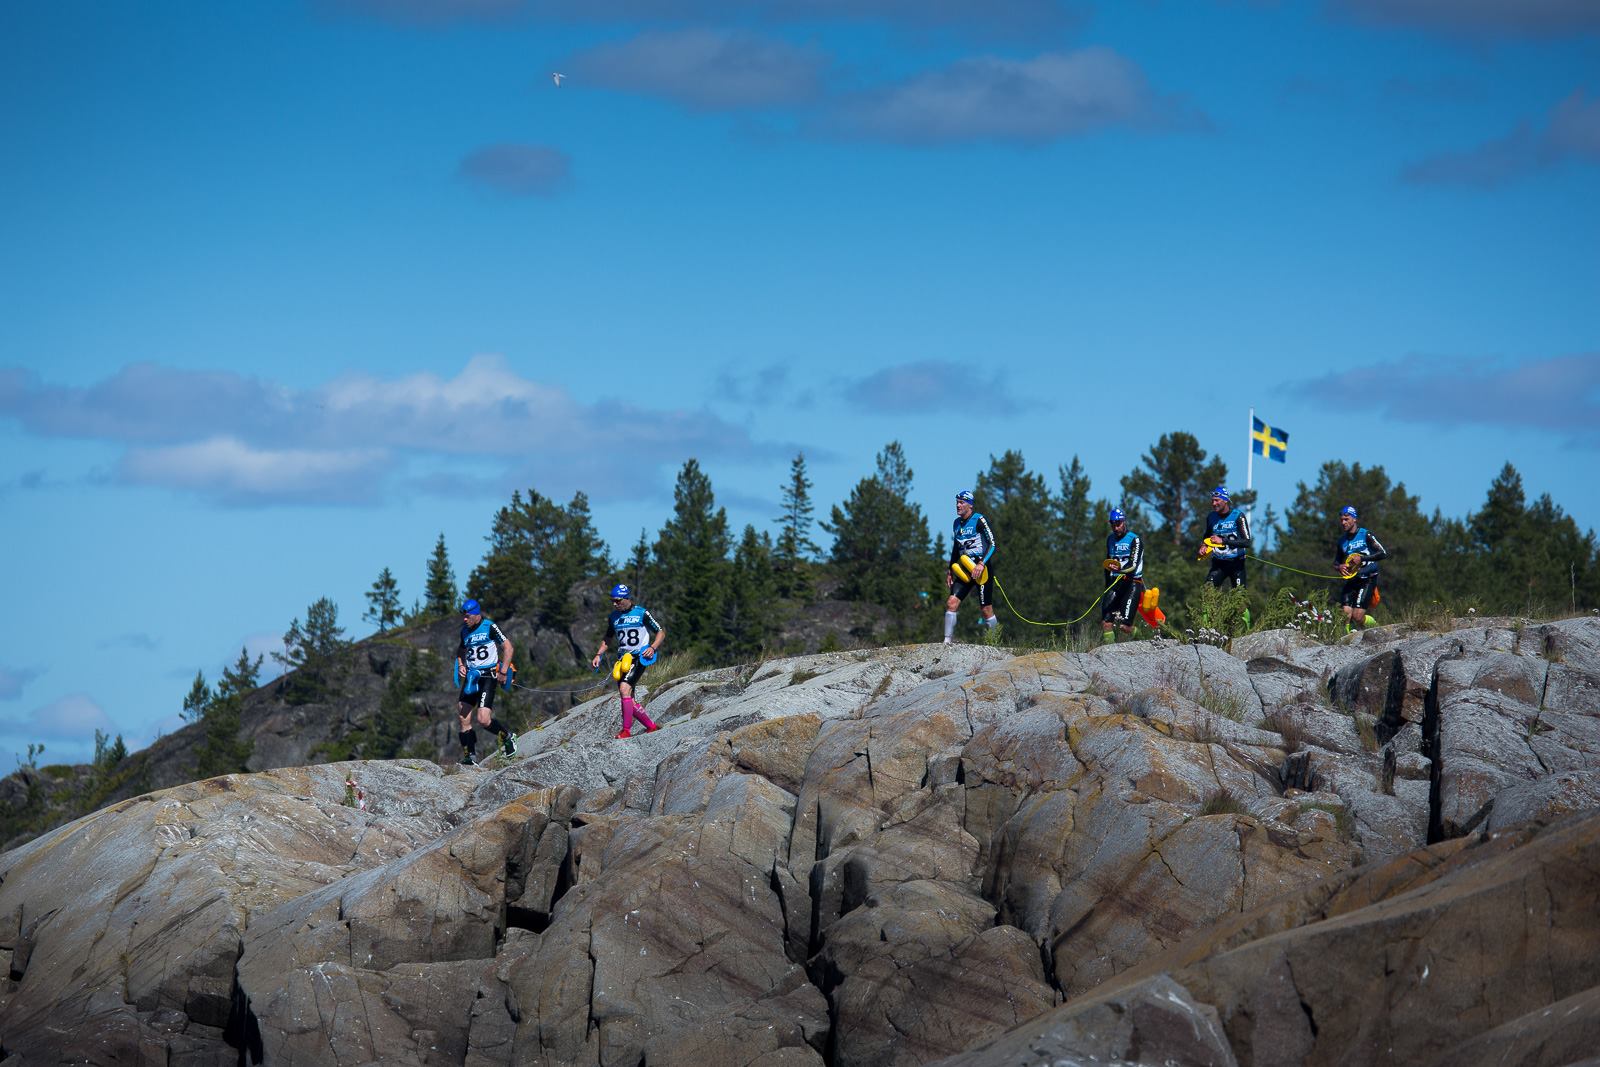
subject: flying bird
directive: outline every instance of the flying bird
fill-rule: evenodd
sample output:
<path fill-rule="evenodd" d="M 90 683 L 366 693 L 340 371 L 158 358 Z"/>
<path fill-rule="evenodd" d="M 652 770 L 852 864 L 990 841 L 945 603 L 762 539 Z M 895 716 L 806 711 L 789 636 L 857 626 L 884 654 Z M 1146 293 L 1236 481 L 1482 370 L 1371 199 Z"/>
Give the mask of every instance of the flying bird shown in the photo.
<path fill-rule="evenodd" d="M 561 87 L 562 80 L 567 76 L 562 73 L 558 72 L 553 72 L 551 76 L 554 83 L 557 88 Z"/>

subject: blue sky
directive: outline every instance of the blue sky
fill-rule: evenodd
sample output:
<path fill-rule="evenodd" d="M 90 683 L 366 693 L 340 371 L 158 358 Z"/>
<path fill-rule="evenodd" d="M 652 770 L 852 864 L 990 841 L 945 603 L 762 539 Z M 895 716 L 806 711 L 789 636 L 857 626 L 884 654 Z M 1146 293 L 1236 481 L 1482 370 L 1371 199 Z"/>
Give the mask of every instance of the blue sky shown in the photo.
<path fill-rule="evenodd" d="M 1600 9 L 1590 0 L 1127 0 L 1121 4 L 1018 0 L 310 0 L 219 5 L 60 1 L 0 7 L 0 502 L 7 611 L 0 625 L 0 755 L 47 743 L 46 760 L 84 758 L 98 726 L 140 745 L 170 729 L 196 668 L 214 678 L 242 645 L 266 651 L 317 596 L 332 596 L 357 635 L 367 587 L 389 565 L 410 602 L 440 531 L 463 577 L 480 557 L 489 517 L 517 486 L 564 498 L 583 488 L 616 555 L 667 518 L 677 466 L 698 456 L 735 523 L 770 527 L 791 455 L 805 449 L 822 509 L 843 497 L 889 439 L 904 441 L 923 505 L 938 519 L 991 455 L 1015 447 L 1048 476 L 1077 454 L 1106 497 L 1161 431 L 1191 430 L 1243 480 L 1247 409 L 1291 433 L 1289 463 L 1257 469 L 1257 487 L 1279 507 L 1330 457 L 1379 465 L 1448 515 L 1472 510 L 1507 459 L 1590 528 L 1600 517 Z"/>

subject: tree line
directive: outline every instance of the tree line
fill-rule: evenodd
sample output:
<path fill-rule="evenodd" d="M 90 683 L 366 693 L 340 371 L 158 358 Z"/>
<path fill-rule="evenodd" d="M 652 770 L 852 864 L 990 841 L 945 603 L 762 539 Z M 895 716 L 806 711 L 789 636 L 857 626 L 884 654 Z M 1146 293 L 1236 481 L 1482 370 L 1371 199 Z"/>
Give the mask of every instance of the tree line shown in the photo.
<path fill-rule="evenodd" d="M 804 454 L 794 457 L 769 530 L 748 525 L 736 536 L 699 462 L 691 459 L 677 472 L 672 513 L 653 537 L 644 529 L 625 560 L 614 560 L 596 530 L 583 492 L 563 505 L 529 488 L 493 515 L 484 556 L 465 587 L 496 618 L 518 617 L 570 635 L 579 611 L 571 589 L 583 581 L 626 581 L 667 624 L 674 651 L 690 651 L 705 663 L 733 662 L 784 650 L 782 634 L 795 613 L 826 598 L 871 605 L 882 622 L 853 638 L 862 643 L 934 639 L 945 593 L 946 516 L 931 520 L 913 500 L 914 474 L 900 442 L 889 442 L 847 496 L 818 519 Z M 1281 515 L 1269 508 L 1255 518 L 1255 555 L 1307 572 L 1334 573 L 1340 507 L 1351 503 L 1392 554 L 1383 564 L 1381 621 L 1451 610 L 1503 614 L 1559 614 L 1600 604 L 1600 546 L 1546 494 L 1529 502 L 1519 473 L 1509 464 L 1492 480 L 1481 508 L 1462 518 L 1424 511 L 1421 498 L 1378 466 L 1325 462 Z M 1214 487 L 1228 483 L 1228 466 L 1187 432 L 1162 434 L 1109 494 L 1096 492 L 1078 457 L 1048 473 L 1030 468 L 1019 450 L 995 456 L 968 481 L 997 536 L 996 572 L 1012 612 L 1001 611 L 1008 643 L 1029 643 L 1029 628 L 1012 615 L 1054 622 L 1077 617 L 1102 593 L 1108 511 L 1120 504 L 1146 543 L 1146 584 L 1162 588 L 1162 603 L 1175 629 L 1191 626 L 1207 567 L 1195 559 Z M 387 567 L 367 595 L 378 624 L 452 614 L 459 597 L 442 534 L 428 563 L 426 598 L 408 614 L 384 615 L 399 602 Z M 1298 596 L 1330 594 L 1336 579 L 1316 580 L 1251 561 L 1248 598 L 1259 610 L 1286 589 Z M 1234 490 L 1233 506 L 1254 510 L 1254 494 Z M 575 663 L 586 657 L 574 642 Z M 1097 611 L 1084 624 L 1098 628 Z"/>
<path fill-rule="evenodd" d="M 868 606 L 873 623 L 849 634 L 855 644 L 935 640 L 945 594 L 947 516 L 932 521 L 913 500 L 914 474 L 900 442 L 889 442 L 846 496 L 819 518 L 804 454 L 794 456 L 769 530 L 747 525 L 736 536 L 699 461 L 690 458 L 677 473 L 671 514 L 653 535 L 643 529 L 624 559 L 615 559 L 594 525 L 587 497 L 580 491 L 564 504 L 531 488 L 517 491 L 490 518 L 484 554 L 461 586 L 441 533 L 427 561 L 423 593 L 405 609 L 394 573 L 386 565 L 367 592 L 365 618 L 381 632 L 456 616 L 464 595 L 479 598 L 487 614 L 565 636 L 571 661 L 518 664 L 536 679 L 580 672 L 602 620 L 573 593 L 582 586 L 627 582 L 670 630 L 669 650 L 710 666 L 799 650 L 786 636 L 797 616 L 829 599 Z M 1450 613 L 1545 615 L 1591 609 L 1600 603 L 1600 545 L 1546 494 L 1529 501 L 1520 475 L 1509 462 L 1491 482 L 1481 507 L 1461 518 L 1425 511 L 1421 499 L 1380 466 L 1325 462 L 1280 516 L 1270 507 L 1255 517 L 1253 554 L 1306 572 L 1333 574 L 1340 507 L 1351 503 L 1392 554 L 1382 565 L 1380 621 Z M 1163 607 L 1175 631 L 1195 626 L 1207 566 L 1195 558 L 1214 486 L 1228 484 L 1228 467 L 1182 431 L 1161 435 L 1109 494 L 1097 493 L 1078 456 L 1048 472 L 1030 468 L 1020 451 L 1006 450 L 968 480 L 997 537 L 996 575 L 1003 587 L 1004 643 L 1043 644 L 1051 635 L 1014 617 L 1056 622 L 1087 615 L 1082 627 L 1097 629 L 1109 509 L 1120 505 L 1146 544 L 1146 585 L 1161 588 Z M 202 776 L 242 769 L 251 752 L 238 735 L 239 704 L 258 683 L 261 658 L 242 652 L 213 689 L 199 672 L 184 703 L 184 717 L 205 725 L 199 768 Z M 350 646 L 333 600 L 323 597 L 285 633 L 280 697 L 293 705 L 328 696 Z M 413 661 L 393 679 L 382 716 L 349 742 L 347 755 L 393 756 L 407 733 L 406 700 L 427 684 L 426 667 Z M 1287 596 L 1326 598 L 1337 585 L 1251 561 L 1247 597 L 1257 624 L 1279 617 L 1264 607 Z M 1253 494 L 1235 490 L 1233 506 L 1252 509 Z"/>

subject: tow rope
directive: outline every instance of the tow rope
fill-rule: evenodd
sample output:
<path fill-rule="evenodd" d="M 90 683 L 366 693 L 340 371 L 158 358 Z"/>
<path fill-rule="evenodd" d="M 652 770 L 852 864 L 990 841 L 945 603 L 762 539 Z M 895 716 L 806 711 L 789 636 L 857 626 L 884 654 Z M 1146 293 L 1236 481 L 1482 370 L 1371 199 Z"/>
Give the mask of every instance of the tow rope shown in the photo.
<path fill-rule="evenodd" d="M 996 586 L 1010 611 L 1020 620 L 1026 624 L 1043 627 L 1061 627 L 1074 625 L 1086 618 L 1099 602 L 1125 577 L 1119 573 L 1090 604 L 1082 614 L 1073 620 L 1065 622 L 1041 622 L 1029 619 L 1021 614 L 1011 603 L 1000 580 L 996 577 L 994 581 Z"/>
<path fill-rule="evenodd" d="M 1305 576 L 1333 580 L 1342 580 L 1347 581 L 1357 576 L 1358 569 L 1352 569 L 1351 573 L 1346 575 L 1336 574 L 1326 574 L 1311 572 L 1292 567 L 1256 556 L 1247 554 L 1245 558 L 1276 568 Z M 1352 557 L 1347 557 L 1346 564 L 1350 563 Z"/>

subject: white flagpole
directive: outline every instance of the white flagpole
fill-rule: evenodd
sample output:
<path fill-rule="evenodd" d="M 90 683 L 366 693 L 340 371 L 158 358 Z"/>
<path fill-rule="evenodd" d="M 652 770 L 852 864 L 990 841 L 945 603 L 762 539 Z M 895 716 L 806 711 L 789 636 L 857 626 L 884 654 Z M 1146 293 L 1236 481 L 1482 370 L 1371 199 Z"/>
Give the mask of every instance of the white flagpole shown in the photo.
<path fill-rule="evenodd" d="M 1253 407 L 1249 413 L 1249 421 L 1247 425 L 1247 492 L 1253 489 L 1253 457 L 1254 423 L 1255 419 Z M 1253 514 L 1253 503 L 1247 513 Z"/>

